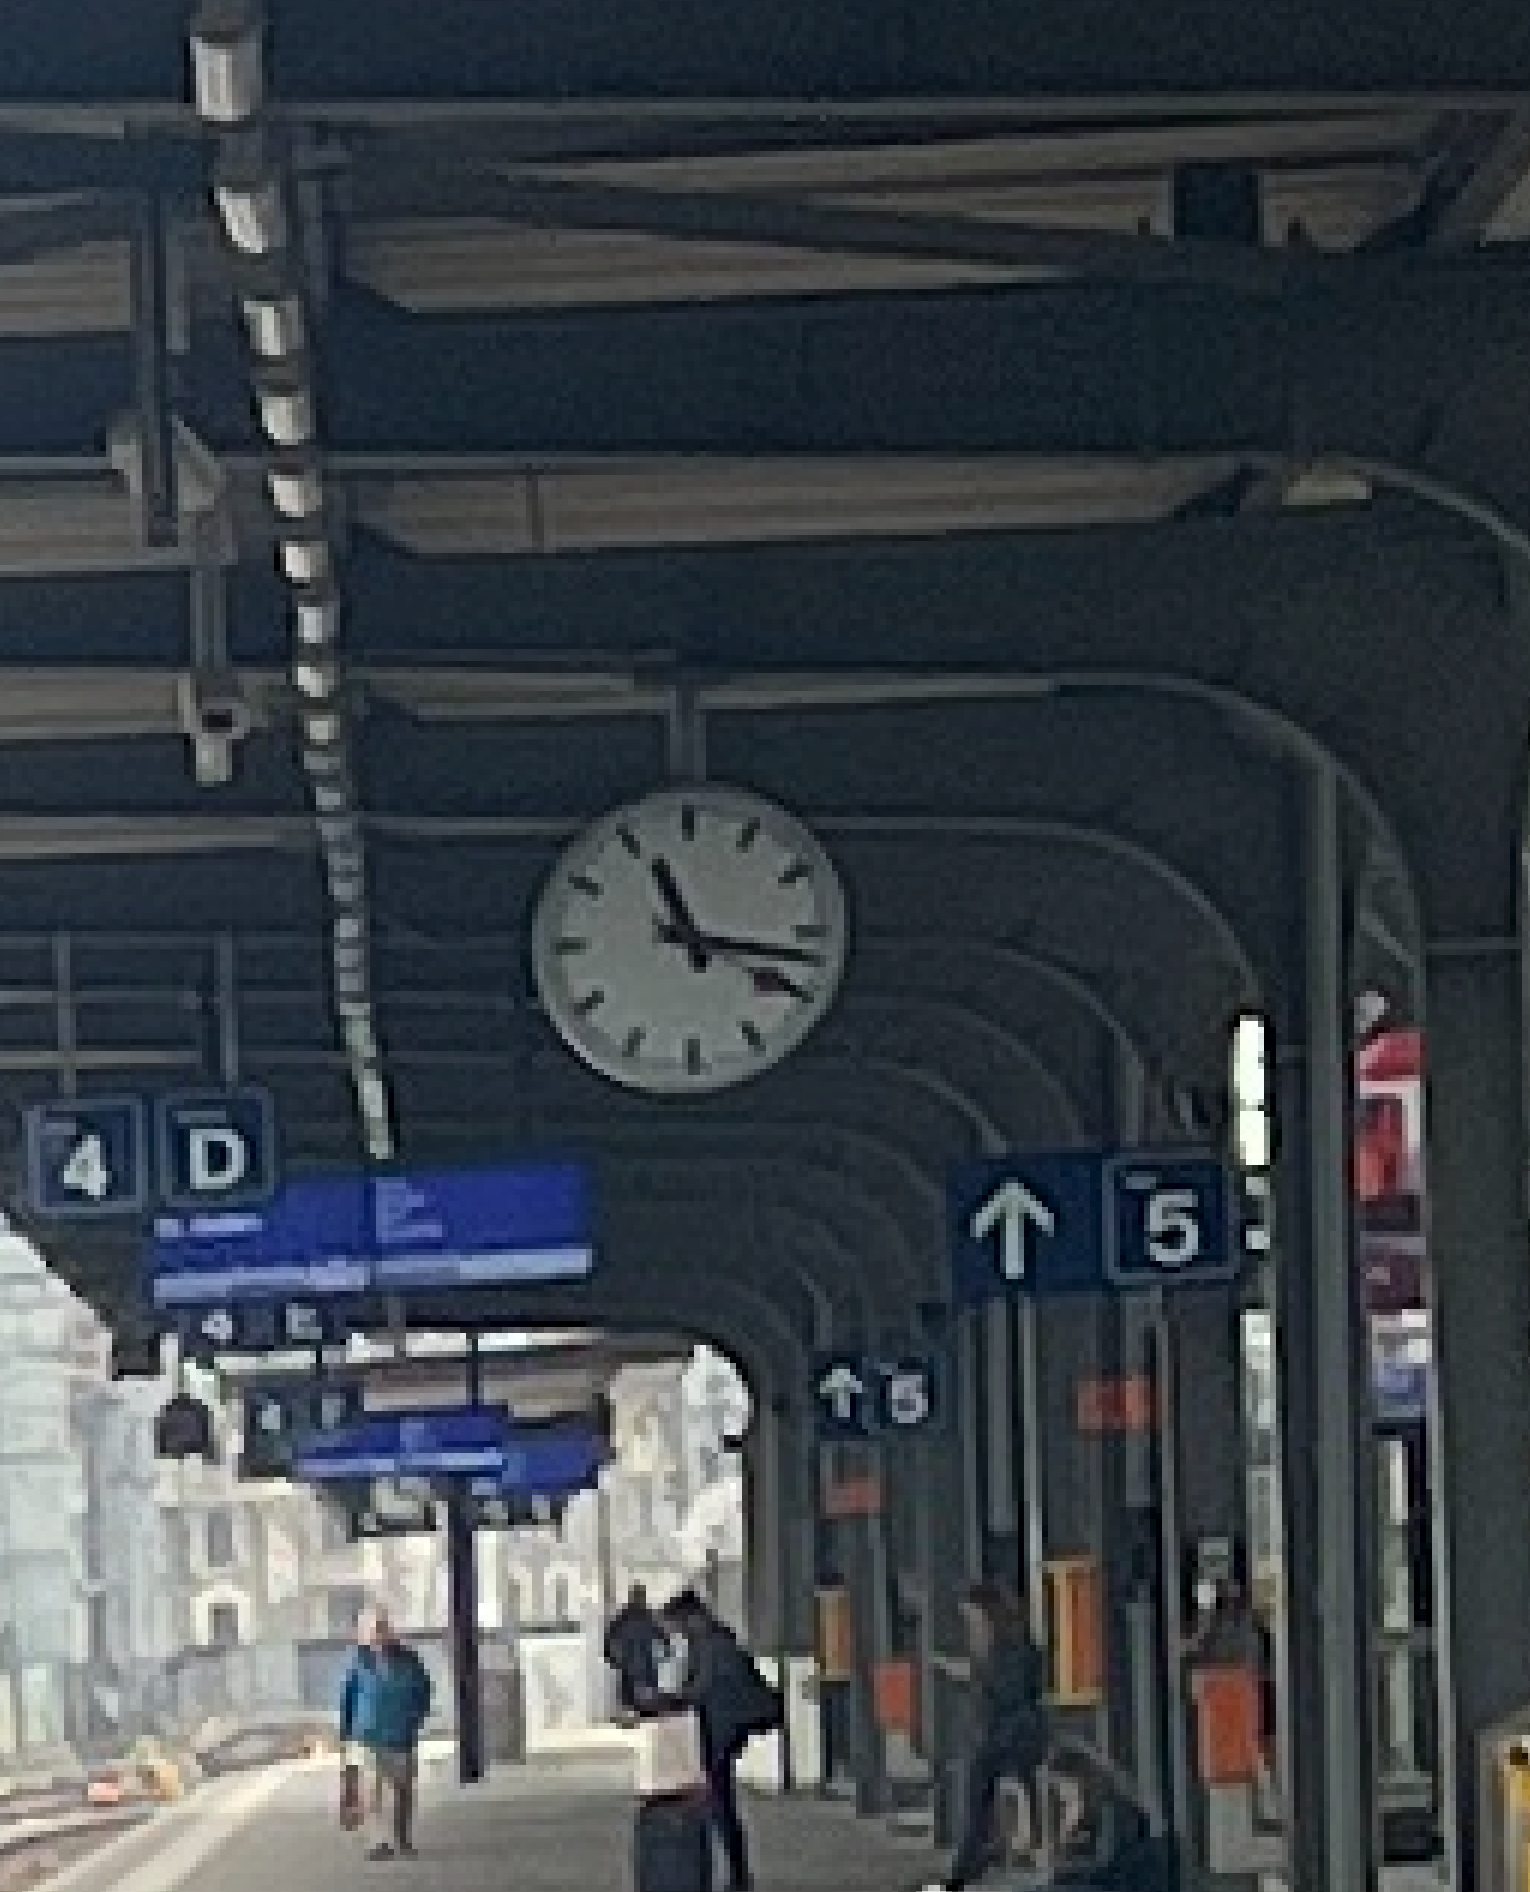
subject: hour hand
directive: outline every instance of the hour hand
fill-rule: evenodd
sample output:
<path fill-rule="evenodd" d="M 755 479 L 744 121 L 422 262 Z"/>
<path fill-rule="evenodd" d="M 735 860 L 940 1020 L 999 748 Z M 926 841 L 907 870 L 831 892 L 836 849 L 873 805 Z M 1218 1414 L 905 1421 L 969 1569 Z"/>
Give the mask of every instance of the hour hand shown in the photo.
<path fill-rule="evenodd" d="M 665 942 L 683 946 L 686 950 L 692 970 L 705 971 L 709 962 L 709 956 L 674 874 L 666 860 L 657 857 L 652 864 L 651 873 L 663 904 L 670 917 L 670 924 L 660 924 L 660 936 Z"/>
<path fill-rule="evenodd" d="M 823 963 L 823 953 L 785 943 L 701 932 L 693 934 L 675 928 L 665 930 L 672 943 L 695 943 L 708 953 L 732 959 L 768 960 L 805 967 L 820 967 Z"/>

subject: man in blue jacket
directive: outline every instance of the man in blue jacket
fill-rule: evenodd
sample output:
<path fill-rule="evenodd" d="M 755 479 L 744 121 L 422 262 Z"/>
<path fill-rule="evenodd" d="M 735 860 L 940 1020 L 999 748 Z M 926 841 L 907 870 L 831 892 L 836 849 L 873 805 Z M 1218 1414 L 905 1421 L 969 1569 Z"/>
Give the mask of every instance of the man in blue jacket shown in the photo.
<path fill-rule="evenodd" d="M 417 1653 L 397 1638 L 386 1612 L 377 1609 L 363 1625 L 357 1649 L 344 1683 L 340 1714 L 340 1736 L 348 1757 L 359 1748 L 366 1764 L 370 1802 L 379 1830 L 368 1857 L 380 1859 L 412 1855 L 418 1742 L 432 1704 L 429 1674 Z"/>

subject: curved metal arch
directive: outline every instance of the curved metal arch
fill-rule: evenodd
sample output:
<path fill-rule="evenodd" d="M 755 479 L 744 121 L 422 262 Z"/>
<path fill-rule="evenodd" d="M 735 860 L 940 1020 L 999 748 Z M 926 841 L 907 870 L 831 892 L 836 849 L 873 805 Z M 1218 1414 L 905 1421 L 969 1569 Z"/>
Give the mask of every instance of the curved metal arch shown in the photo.
<path fill-rule="evenodd" d="M 695 1214 L 707 1200 L 730 1199 L 736 1204 L 738 1193 L 737 1179 L 717 1174 L 721 1166 L 714 1159 L 703 1184 L 695 1173 L 696 1165 L 687 1166 L 689 1174 L 676 1173 L 656 1185 L 632 1189 L 631 1200 L 661 1213 Z M 853 1273 L 842 1278 L 820 1275 L 792 1260 L 787 1265 L 811 1312 L 806 1328 L 813 1331 L 822 1324 L 826 1310 L 831 1318 L 836 1309 L 866 1300 L 871 1290 Z M 711 1239 L 711 1257 L 697 1257 L 698 1267 L 706 1260 L 732 1256 L 739 1244 L 739 1227 L 753 1225 L 754 1245 L 763 1245 L 763 1237 L 773 1228 L 773 1212 L 756 1203 L 749 1203 L 749 1213 L 737 1218 L 724 1236 Z M 805 1226 L 828 1227 L 807 1210 L 789 1210 L 783 1205 L 780 1212 L 789 1217 L 799 1214 Z M 770 1269 L 772 1280 L 779 1276 L 780 1268 L 774 1261 Z"/>
<path fill-rule="evenodd" d="M 649 1125 L 626 1123 L 618 1140 L 639 1145 L 651 1139 L 676 1141 L 693 1153 L 699 1141 L 739 1145 L 732 1160 L 749 1161 L 770 1143 L 774 1146 L 771 1158 L 829 1175 L 839 1187 L 846 1184 L 846 1171 L 825 1157 L 825 1133 L 837 1148 L 847 1149 L 881 1172 L 892 1172 L 919 1205 L 919 1217 L 930 1239 L 930 1251 L 938 1249 L 944 1231 L 943 1196 L 931 1176 L 900 1147 L 862 1131 L 834 1124 L 826 1133 L 808 1126 L 763 1117 L 751 1125 L 660 1122 Z M 571 1116 L 566 1119 L 570 1134 L 597 1147 L 614 1136 L 612 1125 L 601 1120 Z M 909 1254 L 918 1254 L 923 1245 L 906 1232 L 902 1217 L 889 1208 L 885 1211 Z M 873 1174 L 866 1172 L 865 1188 L 885 1207 L 885 1196 L 876 1196 Z"/>
<path fill-rule="evenodd" d="M 1047 1062 L 1025 1042 L 959 1000 L 920 1000 L 916 1014 L 894 994 L 875 997 L 862 993 L 859 1009 L 883 1008 L 898 1014 L 900 1023 L 929 1020 L 950 1024 L 958 1031 L 984 1041 L 1002 1061 L 1013 1063 L 1028 1073 L 1036 1086 L 1052 1098 L 1065 1134 L 1077 1138 L 1082 1136 L 1085 1113 L 1069 1088 Z M 834 1028 L 832 1019 L 824 1027 L 826 1034 Z"/>
<path fill-rule="evenodd" d="M 713 1122 L 737 1121 L 741 1115 L 791 1122 L 790 1115 L 782 1116 L 779 1106 L 790 1100 L 805 1110 L 816 1106 L 815 1091 L 826 1093 L 818 1116 L 821 1123 L 836 1115 L 839 1102 L 832 1093 L 849 1091 L 863 1111 L 868 1100 L 902 1092 L 907 1100 L 917 1100 L 920 1111 L 959 1124 L 975 1141 L 992 1128 L 981 1111 L 974 1114 L 968 1100 L 928 1074 L 879 1061 L 838 1057 L 807 1045 L 784 1066 L 762 1076 L 753 1086 L 720 1093 L 702 1103 L 665 1099 L 662 1112 L 669 1121 L 695 1126 Z M 658 1107 L 650 1100 L 622 1094 L 623 1107 L 612 1109 L 610 1122 L 650 1122 Z M 928 1161 L 927 1146 L 916 1139 L 907 1152 L 911 1161 L 925 1168 Z M 869 1125 L 869 1133 L 889 1143 L 897 1134 L 885 1120 Z M 589 1094 L 594 1080 L 583 1079 L 573 1091 L 571 1112 L 581 1109 L 580 1089 Z M 932 1187 L 941 1190 L 943 1169 L 931 1174 Z M 866 1083 L 868 1074 L 884 1079 L 880 1087 Z M 759 1102 L 757 1112 L 747 1110 L 751 1097 Z M 568 1064 L 560 1063 L 559 1070 L 572 1071 Z"/>
<path fill-rule="evenodd" d="M 1142 1044 L 1123 1018 L 1083 976 L 1059 960 L 1030 948 L 963 935 L 949 936 L 933 933 L 925 934 L 873 935 L 858 941 L 857 951 L 898 958 L 904 970 L 908 954 L 929 951 L 948 959 L 955 957 L 984 960 L 1005 970 L 1030 975 L 1065 996 L 1076 1007 L 1090 1016 L 1114 1041 L 1140 1055 Z"/>
<path fill-rule="evenodd" d="M 787 1205 L 769 1208 L 763 1219 L 764 1230 L 772 1237 L 770 1246 L 785 1255 L 797 1254 L 805 1258 L 792 1265 L 818 1277 L 845 1283 L 850 1292 L 839 1300 L 827 1302 L 819 1311 L 823 1318 L 813 1331 L 831 1342 L 841 1336 L 878 1335 L 887 1323 L 888 1307 L 865 1270 L 864 1261 L 830 1226 Z M 843 1310 L 849 1314 L 848 1322 L 836 1318 Z"/>
<path fill-rule="evenodd" d="M 808 810 L 806 816 L 821 833 L 894 837 L 917 822 L 920 831 L 933 834 L 947 833 L 967 838 L 1055 843 L 1086 852 L 1096 852 L 1133 867 L 1167 887 L 1178 903 L 1192 912 L 1233 968 L 1256 987 L 1259 982 L 1246 946 L 1229 916 L 1223 911 L 1211 893 L 1182 868 L 1139 839 L 1088 822 L 1018 813 L 985 815 L 968 814 L 901 816 L 895 814 L 837 817 L 831 811 L 819 816 Z"/>
<path fill-rule="evenodd" d="M 903 1229 L 870 1192 L 826 1167 L 815 1170 L 781 1160 L 762 1162 L 752 1154 L 729 1157 L 704 1154 L 680 1158 L 625 1157 L 616 1160 L 643 1178 L 643 1188 L 656 1171 L 660 1173 L 659 1192 L 692 1201 L 698 1193 L 723 1194 L 736 1205 L 742 1193 L 747 1215 L 765 1223 L 776 1208 L 794 1208 L 834 1231 L 833 1209 L 843 1202 L 845 1216 L 866 1229 L 879 1256 L 884 1256 L 907 1295 L 917 1298 L 925 1284 Z M 763 1170 L 780 1193 L 763 1200 L 756 1185 Z M 815 1177 L 825 1177 L 825 1195 L 810 1185 Z M 704 1179 L 705 1191 L 697 1191 L 698 1171 Z M 806 1201 L 794 1201 L 800 1190 Z M 835 1194 L 826 1193 L 831 1183 Z"/>

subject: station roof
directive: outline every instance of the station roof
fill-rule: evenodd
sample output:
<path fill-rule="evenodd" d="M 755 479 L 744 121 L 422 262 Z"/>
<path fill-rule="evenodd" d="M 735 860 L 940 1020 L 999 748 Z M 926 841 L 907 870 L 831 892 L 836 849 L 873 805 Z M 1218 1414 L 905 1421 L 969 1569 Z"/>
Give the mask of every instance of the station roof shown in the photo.
<path fill-rule="evenodd" d="M 1478 0 L 1468 29 L 1433 6 L 1289 0 L 1256 16 L 1200 0 L 1142 28 L 1100 5 L 761 0 L 743 11 L 652 0 L 613 10 L 390 0 L 269 5 L 262 140 L 232 155 L 194 113 L 182 0 L 59 0 L 6 29 L 0 100 L 0 1066 L 17 1109 L 59 1088 L 152 1090 L 238 1071 L 273 1088 L 294 1161 L 362 1161 L 353 1068 L 336 1030 L 326 888 L 292 685 L 290 617 L 239 300 L 258 291 L 221 234 L 211 192 L 220 162 L 275 164 L 297 236 L 285 263 L 311 317 L 310 383 L 343 616 L 344 691 L 366 846 L 371 987 L 401 1150 L 423 1156 L 571 1141 L 601 1158 L 614 1228 L 600 1315 L 649 1330 L 687 1324 L 780 1374 L 821 1323 L 891 1324 L 942 1293 L 942 1177 L 964 1152 L 1109 1139 L 1124 1065 L 1142 1074 L 1149 1134 L 1220 1134 L 1229 1019 L 1245 1005 L 1288 1017 L 1292 757 L 1322 750 L 1341 764 L 1363 899 L 1363 972 L 1405 1012 L 1427 916 L 1466 936 L 1506 930 L 1509 900 L 1484 850 L 1521 806 L 1525 655 L 1507 620 L 1530 329 L 1530 15 L 1509 0 Z M 528 908 L 561 843 L 586 820 L 669 779 L 677 704 L 705 718 L 707 770 L 782 800 L 821 834 L 852 888 L 856 946 L 843 1002 L 797 1057 L 753 1086 L 702 1104 L 632 1099 L 577 1069 L 539 1016 L 526 966 Z M 120 1243 L 52 1240 L 54 1262 L 110 1312 L 128 1293 Z M 206 694 L 239 707 L 234 779 L 199 785 L 193 743 Z M 591 1310 L 549 1293 L 521 1312 L 563 1325 Z"/>

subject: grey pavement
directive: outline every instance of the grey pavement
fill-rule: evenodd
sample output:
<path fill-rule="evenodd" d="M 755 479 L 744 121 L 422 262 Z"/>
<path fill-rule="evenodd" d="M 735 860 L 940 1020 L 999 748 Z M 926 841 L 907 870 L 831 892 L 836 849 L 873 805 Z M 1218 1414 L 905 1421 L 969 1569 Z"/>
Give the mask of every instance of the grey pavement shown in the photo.
<path fill-rule="evenodd" d="M 459 1788 L 444 1765 L 428 1768 L 423 1783 L 418 1859 L 381 1864 L 365 1860 L 363 1843 L 338 1827 L 336 1780 L 326 1767 L 309 1767 L 290 1778 L 209 1856 L 151 1886 L 148 1879 L 133 1892 L 351 1892 L 394 1887 L 403 1892 L 624 1892 L 631 1886 L 632 1794 L 624 1758 L 579 1754 L 504 1770 L 479 1787 Z M 938 1863 L 922 1846 L 890 1837 L 878 1824 L 856 1820 L 852 1811 L 814 1798 L 747 1796 L 746 1815 L 754 1837 L 759 1892 L 907 1892 L 928 1882 Z"/>

